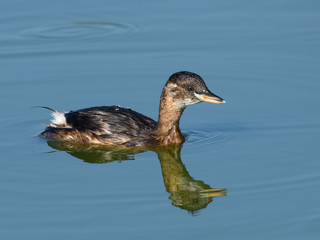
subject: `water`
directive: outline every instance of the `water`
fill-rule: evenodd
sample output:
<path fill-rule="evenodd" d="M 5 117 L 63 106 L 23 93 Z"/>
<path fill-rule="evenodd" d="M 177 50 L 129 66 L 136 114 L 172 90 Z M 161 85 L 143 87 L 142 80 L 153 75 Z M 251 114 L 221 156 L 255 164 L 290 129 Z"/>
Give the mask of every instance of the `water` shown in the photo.
<path fill-rule="evenodd" d="M 179 1 L 141 2 L 125 1 L 22 1 L 14 0 L 1 5 L 0 59 L 1 63 L 0 94 L 1 98 L 0 173 L 0 239 L 64 239 L 69 238 L 152 239 L 319 239 L 320 208 L 319 117 L 320 88 L 319 77 L 320 4 L 315 1 L 273 1 L 263 2 Z M 41 105 L 64 111 L 92 106 L 120 104 L 156 119 L 160 93 L 165 82 L 172 72 L 181 70 L 194 71 L 202 76 L 211 90 L 227 100 L 227 104 L 217 105 L 204 103 L 189 107 L 182 116 L 181 127 L 187 139 L 182 148 L 140 152 L 120 152 L 115 149 L 90 149 L 48 142 L 37 137 L 49 120 L 49 112 L 31 107 Z M 224 188 L 224 192 L 211 190 Z"/>

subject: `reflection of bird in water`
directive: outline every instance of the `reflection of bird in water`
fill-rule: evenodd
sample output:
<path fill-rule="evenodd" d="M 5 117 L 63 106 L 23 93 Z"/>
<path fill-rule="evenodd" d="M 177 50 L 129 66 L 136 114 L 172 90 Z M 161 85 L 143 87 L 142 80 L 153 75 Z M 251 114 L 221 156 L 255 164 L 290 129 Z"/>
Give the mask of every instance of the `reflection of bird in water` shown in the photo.
<path fill-rule="evenodd" d="M 173 202 L 173 205 L 193 212 L 204 208 L 211 202 L 213 197 L 222 196 L 226 195 L 225 189 L 218 188 L 214 189 L 200 180 L 194 180 L 189 174 L 187 170 L 181 160 L 181 146 L 171 146 L 161 151 L 156 151 L 161 165 L 163 178 L 166 189 L 171 195 L 170 198 Z"/>
<path fill-rule="evenodd" d="M 48 145 L 53 148 L 60 151 L 64 151 L 77 158 L 89 163 L 106 163 L 116 161 L 122 162 L 120 161 L 124 160 L 134 160 L 134 154 L 146 151 L 139 148 L 111 148 L 107 146 L 99 145 L 79 144 L 68 142 L 53 141 L 49 140 L 51 141 L 47 141 Z"/>
<path fill-rule="evenodd" d="M 164 183 L 167 192 L 171 194 L 170 198 L 173 205 L 192 212 L 193 213 L 198 210 L 205 208 L 212 200 L 213 197 L 222 196 L 226 195 L 225 189 L 218 188 L 216 189 L 212 188 L 200 180 L 194 180 L 189 174 L 181 160 L 180 151 L 181 153 L 181 145 L 174 145 L 149 149 L 145 148 L 108 148 L 104 146 L 94 145 L 77 144 L 66 142 L 48 141 L 48 145 L 57 150 L 65 151 L 71 155 L 90 163 L 105 163 L 114 161 L 129 160 L 134 160 L 134 156 L 135 154 L 150 150 L 156 152 L 160 161 Z"/>

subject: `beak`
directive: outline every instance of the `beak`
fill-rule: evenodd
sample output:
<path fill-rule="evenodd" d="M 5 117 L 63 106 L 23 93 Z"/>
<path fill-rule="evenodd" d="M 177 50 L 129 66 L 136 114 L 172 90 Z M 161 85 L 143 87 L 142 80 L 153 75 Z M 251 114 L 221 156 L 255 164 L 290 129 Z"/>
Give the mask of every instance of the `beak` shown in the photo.
<path fill-rule="evenodd" d="M 216 95 L 209 91 L 208 91 L 204 93 L 198 93 L 194 92 L 195 97 L 196 97 L 201 101 L 205 102 L 214 103 L 218 104 L 225 103 L 225 100 Z"/>

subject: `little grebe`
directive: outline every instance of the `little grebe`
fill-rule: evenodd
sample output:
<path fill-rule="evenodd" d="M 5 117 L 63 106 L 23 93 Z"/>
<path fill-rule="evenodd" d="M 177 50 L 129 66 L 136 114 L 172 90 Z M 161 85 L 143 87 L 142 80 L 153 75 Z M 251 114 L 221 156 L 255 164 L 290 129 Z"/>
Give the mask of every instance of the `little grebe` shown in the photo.
<path fill-rule="evenodd" d="M 62 141 L 84 143 L 131 146 L 145 146 L 166 145 L 183 143 L 185 139 L 180 130 L 179 125 L 180 118 L 186 106 L 202 102 L 219 103 L 226 103 L 223 99 L 212 93 L 207 87 L 202 78 L 198 75 L 192 72 L 182 71 L 173 74 L 166 83 L 161 95 L 159 111 L 159 117 L 157 122 L 148 117 L 127 108 L 123 108 L 119 106 L 109 106 L 93 107 L 64 113 L 47 108 L 53 111 L 52 115 L 53 117 L 52 121 L 42 133 L 40 133 L 40 137 Z"/>

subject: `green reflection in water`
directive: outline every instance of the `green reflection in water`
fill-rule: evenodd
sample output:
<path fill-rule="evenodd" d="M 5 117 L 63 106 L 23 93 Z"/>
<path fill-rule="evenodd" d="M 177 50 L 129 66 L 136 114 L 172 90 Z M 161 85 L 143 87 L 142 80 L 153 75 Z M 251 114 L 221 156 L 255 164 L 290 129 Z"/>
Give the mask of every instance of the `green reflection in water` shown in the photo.
<path fill-rule="evenodd" d="M 64 151 L 77 158 L 89 163 L 106 163 L 115 161 L 134 160 L 134 155 L 140 153 L 151 150 L 157 153 L 161 166 L 164 183 L 167 192 L 171 194 L 169 198 L 171 199 L 173 205 L 191 212 L 194 213 L 198 210 L 205 208 L 212 201 L 214 197 L 222 196 L 226 196 L 226 189 L 220 188 L 212 188 L 207 184 L 200 180 L 193 179 L 188 172 L 181 159 L 181 145 L 177 145 L 161 147 L 145 148 L 119 148 L 96 145 L 91 145 L 77 144 L 65 142 L 48 141 L 48 145 L 53 148 L 60 151 Z"/>

